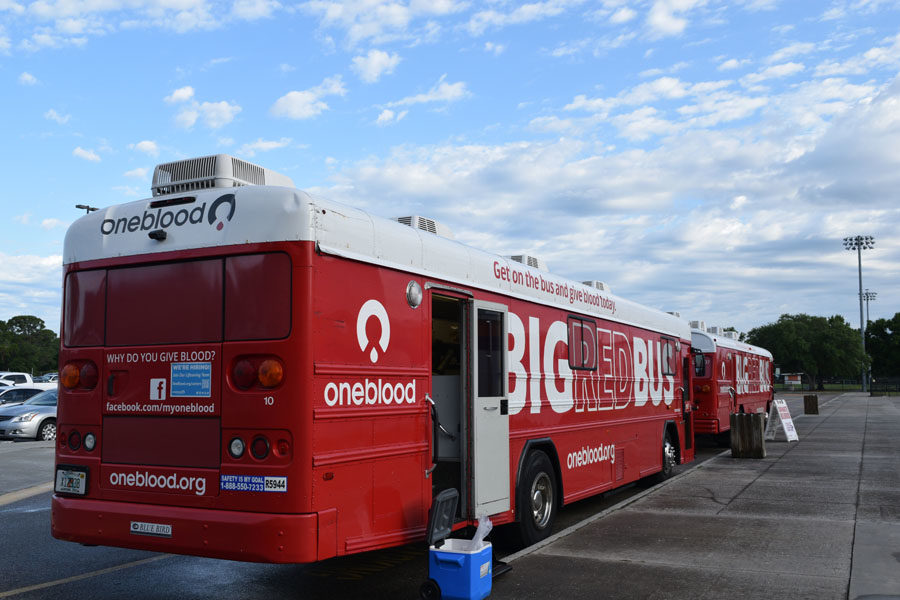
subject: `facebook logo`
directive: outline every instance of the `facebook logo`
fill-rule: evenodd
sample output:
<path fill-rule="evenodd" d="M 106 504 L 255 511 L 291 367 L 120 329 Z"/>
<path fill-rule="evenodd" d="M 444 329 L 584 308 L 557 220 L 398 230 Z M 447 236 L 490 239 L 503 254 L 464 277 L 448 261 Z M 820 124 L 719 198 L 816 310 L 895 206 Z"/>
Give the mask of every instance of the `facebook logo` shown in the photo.
<path fill-rule="evenodd" d="M 150 379 L 150 400 L 162 401 L 166 400 L 166 378 L 157 378 L 155 379 Z"/>

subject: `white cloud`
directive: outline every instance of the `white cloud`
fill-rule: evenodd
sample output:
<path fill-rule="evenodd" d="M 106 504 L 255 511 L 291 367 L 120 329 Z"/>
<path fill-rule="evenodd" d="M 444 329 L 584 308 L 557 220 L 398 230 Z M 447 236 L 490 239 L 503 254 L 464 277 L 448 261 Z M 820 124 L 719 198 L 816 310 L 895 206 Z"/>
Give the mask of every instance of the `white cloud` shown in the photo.
<path fill-rule="evenodd" d="M 717 67 L 719 71 L 725 71 L 737 69 L 745 65 L 750 63 L 750 59 L 742 59 L 740 60 L 732 58 L 727 60 L 723 62 Z"/>
<path fill-rule="evenodd" d="M 70 223 L 59 219 L 53 218 L 42 219 L 41 226 L 44 230 L 51 230 L 59 227 L 66 228 Z"/>
<path fill-rule="evenodd" d="M 779 63 L 797 56 L 809 54 L 816 50 L 816 45 L 812 43 L 805 43 L 797 42 L 781 49 L 766 58 L 766 62 L 770 64 L 775 63 Z"/>
<path fill-rule="evenodd" d="M 509 12 L 502 12 L 492 9 L 479 11 L 472 16 L 465 27 L 472 36 L 480 36 L 488 29 L 505 27 L 512 25 L 520 25 L 557 16 L 569 9 L 583 4 L 584 0 L 548 0 L 541 2 L 535 2 L 516 5 L 514 9 Z"/>
<path fill-rule="evenodd" d="M 132 177 L 142 179 L 146 178 L 149 171 L 147 168 L 139 167 L 125 172 L 123 175 L 126 177 Z"/>
<path fill-rule="evenodd" d="M 192 86 L 185 86 L 175 90 L 168 96 L 164 98 L 164 102 L 171 104 L 185 102 L 191 100 L 194 96 L 194 90 Z"/>
<path fill-rule="evenodd" d="M 260 138 L 253 142 L 241 146 L 237 151 L 238 155 L 243 155 L 248 157 L 252 157 L 258 152 L 265 152 L 286 147 L 292 142 L 291 138 L 284 137 L 278 140 L 264 140 Z"/>
<path fill-rule="evenodd" d="M 745 75 L 740 81 L 742 85 L 749 87 L 756 85 L 764 81 L 772 79 L 778 79 L 792 76 L 804 70 L 805 66 L 802 63 L 790 62 L 768 67 L 758 72 Z"/>
<path fill-rule="evenodd" d="M 20 74 L 18 79 L 19 83 L 23 85 L 34 85 L 38 83 L 38 79 L 28 72 L 24 72 Z"/>
<path fill-rule="evenodd" d="M 139 151 L 148 155 L 148 156 L 155 157 L 159 155 L 159 149 L 157 144 L 153 141 L 148 140 L 144 140 L 135 144 L 129 145 L 129 148 Z"/>
<path fill-rule="evenodd" d="M 23 213 L 25 214 L 13 216 L 13 220 L 19 223 L 24 225 L 28 225 L 32 216 L 32 213 Z"/>
<path fill-rule="evenodd" d="M 329 109 L 328 104 L 321 99 L 332 95 L 344 96 L 346 92 L 340 74 L 326 79 L 319 85 L 304 91 L 292 91 L 279 98 L 270 109 L 270 113 L 274 116 L 300 120 L 314 117 Z"/>
<path fill-rule="evenodd" d="M 498 56 L 504 52 L 506 48 L 505 45 L 492 42 L 485 42 L 484 47 L 484 51 Z"/>
<path fill-rule="evenodd" d="M 199 105 L 199 115 L 203 120 L 207 127 L 214 129 L 218 129 L 232 122 L 236 116 L 243 109 L 239 105 L 230 103 L 226 101 L 218 102 L 204 102 Z"/>
<path fill-rule="evenodd" d="M 84 149 L 79 146 L 72 151 L 73 156 L 89 161 L 94 162 L 100 162 L 101 160 L 100 156 L 92 150 L 88 149 Z"/>
<path fill-rule="evenodd" d="M 271 17 L 274 12 L 281 8 L 281 4 L 273 0 L 235 0 L 232 6 L 232 14 L 237 18 L 251 21 Z"/>
<path fill-rule="evenodd" d="M 408 113 L 407 109 L 398 113 L 396 113 L 389 109 L 384 109 L 379 115 L 376 120 L 376 124 L 380 126 L 384 126 L 396 123 L 405 118 Z"/>
<path fill-rule="evenodd" d="M 61 125 L 65 124 L 70 120 L 70 115 L 61 115 L 53 109 L 49 109 L 44 115 L 45 119 L 51 120 L 56 122 Z"/>
<path fill-rule="evenodd" d="M 451 103 L 468 97 L 472 94 L 467 90 L 466 82 L 446 83 L 446 74 L 443 74 L 438 81 L 428 92 L 406 97 L 400 100 L 388 103 L 387 107 L 404 106 L 426 103 L 441 102 Z"/>
<path fill-rule="evenodd" d="M 637 12 L 628 7 L 622 7 L 610 16 L 610 22 L 617 25 L 626 23 L 634 19 L 637 15 Z"/>
<path fill-rule="evenodd" d="M 382 75 L 387 74 L 391 74 L 399 63 L 401 59 L 399 55 L 395 53 L 392 54 L 379 50 L 374 49 L 369 51 L 367 55 L 363 56 L 357 56 L 352 59 L 352 69 L 357 73 L 361 80 L 367 83 L 373 83 L 379 80 Z"/>
<path fill-rule="evenodd" d="M 900 64 L 900 33 L 883 41 L 888 45 L 874 47 L 860 54 L 841 62 L 833 60 L 824 62 L 818 65 L 815 72 L 817 76 L 852 75 L 864 75 L 873 69 L 882 67 L 897 68 Z"/>
<path fill-rule="evenodd" d="M 679 35 L 683 33 L 689 22 L 685 15 L 691 11 L 706 4 L 706 0 L 655 0 L 648 14 L 646 22 L 652 37 L 656 38 Z"/>
<path fill-rule="evenodd" d="M 175 118 L 177 125 L 185 129 L 191 129 L 199 118 L 199 112 L 194 108 L 185 108 L 178 113 Z"/>

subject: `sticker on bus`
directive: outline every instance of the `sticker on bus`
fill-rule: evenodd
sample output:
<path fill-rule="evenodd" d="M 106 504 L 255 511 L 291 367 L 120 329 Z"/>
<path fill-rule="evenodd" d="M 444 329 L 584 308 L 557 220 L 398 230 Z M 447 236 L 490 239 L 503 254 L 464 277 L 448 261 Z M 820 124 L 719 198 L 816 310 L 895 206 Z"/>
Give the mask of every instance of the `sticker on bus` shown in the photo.
<path fill-rule="evenodd" d="M 211 396 L 212 366 L 210 362 L 190 363 L 171 363 L 171 398 L 207 398 Z"/>
<path fill-rule="evenodd" d="M 226 491 L 272 492 L 287 492 L 287 477 L 243 475 L 223 475 L 220 475 L 220 489 Z"/>

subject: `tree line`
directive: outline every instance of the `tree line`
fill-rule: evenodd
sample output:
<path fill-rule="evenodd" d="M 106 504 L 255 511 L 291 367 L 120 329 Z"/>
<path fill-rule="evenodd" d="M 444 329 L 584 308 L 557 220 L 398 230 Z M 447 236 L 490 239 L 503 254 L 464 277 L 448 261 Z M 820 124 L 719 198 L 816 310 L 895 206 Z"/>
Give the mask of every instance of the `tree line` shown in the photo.
<path fill-rule="evenodd" d="M 37 375 L 58 370 L 59 338 L 53 331 L 46 328 L 43 320 L 34 316 L 22 315 L 13 317 L 6 321 L 0 320 L 0 371 L 19 371 Z"/>
<path fill-rule="evenodd" d="M 869 323 L 866 333 L 866 354 L 862 350 L 859 330 L 854 328 L 841 316 L 823 317 L 804 314 L 783 314 L 776 322 L 752 329 L 745 338 L 748 343 L 763 347 L 772 352 L 776 366 L 780 367 L 782 373 L 804 373 L 817 388 L 821 388 L 826 379 L 851 379 L 858 380 L 862 371 L 871 367 L 871 374 L 874 379 L 892 379 L 900 376 L 900 312 L 890 319 L 880 319 Z"/>

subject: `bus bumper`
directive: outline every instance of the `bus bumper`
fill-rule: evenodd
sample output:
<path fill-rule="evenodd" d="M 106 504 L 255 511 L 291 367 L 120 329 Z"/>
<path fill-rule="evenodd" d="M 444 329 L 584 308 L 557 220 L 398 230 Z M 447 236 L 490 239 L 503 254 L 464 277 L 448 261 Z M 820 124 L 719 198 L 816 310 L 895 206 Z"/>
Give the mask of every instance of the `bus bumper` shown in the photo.
<path fill-rule="evenodd" d="M 256 513 L 142 504 L 133 504 L 53 495 L 51 509 L 51 531 L 54 538 L 85 544 L 111 546 L 252 562 L 299 563 L 312 562 L 324 557 L 318 557 L 318 517 L 317 513 L 301 514 L 282 514 Z M 153 533 L 133 533 L 142 529 Z"/>

